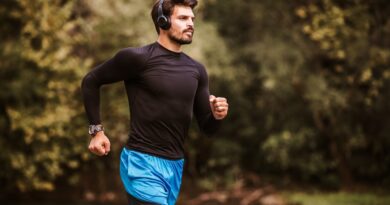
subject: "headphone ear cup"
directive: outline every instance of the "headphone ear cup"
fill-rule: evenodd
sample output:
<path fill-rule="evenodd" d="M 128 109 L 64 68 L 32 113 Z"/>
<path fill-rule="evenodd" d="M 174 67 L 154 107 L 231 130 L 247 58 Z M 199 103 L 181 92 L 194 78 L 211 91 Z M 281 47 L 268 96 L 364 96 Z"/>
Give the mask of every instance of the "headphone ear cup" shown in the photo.
<path fill-rule="evenodd" d="M 163 15 L 161 16 L 159 16 L 157 20 L 158 26 L 164 30 L 168 30 L 170 27 L 171 26 L 170 19 Z"/>

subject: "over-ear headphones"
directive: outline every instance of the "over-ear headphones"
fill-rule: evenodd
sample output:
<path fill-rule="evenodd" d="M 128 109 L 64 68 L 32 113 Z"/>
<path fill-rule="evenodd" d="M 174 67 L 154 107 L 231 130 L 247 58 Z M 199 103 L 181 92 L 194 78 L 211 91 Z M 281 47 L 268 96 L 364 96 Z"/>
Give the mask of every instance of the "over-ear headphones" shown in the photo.
<path fill-rule="evenodd" d="M 168 30 L 170 28 L 171 24 L 169 17 L 164 16 L 163 11 L 163 4 L 164 0 L 160 0 L 159 2 L 158 11 L 157 23 L 160 28 L 164 30 Z"/>

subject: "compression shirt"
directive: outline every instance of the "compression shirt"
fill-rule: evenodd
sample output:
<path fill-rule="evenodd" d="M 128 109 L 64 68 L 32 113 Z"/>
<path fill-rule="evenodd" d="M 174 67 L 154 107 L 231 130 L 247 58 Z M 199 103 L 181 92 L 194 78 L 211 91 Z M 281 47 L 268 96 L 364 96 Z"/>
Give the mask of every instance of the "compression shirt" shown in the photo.
<path fill-rule="evenodd" d="M 101 124 L 99 109 L 99 89 L 101 85 L 123 81 L 126 89 L 130 110 L 130 129 L 129 138 L 126 146 L 130 149 L 170 159 L 184 158 L 184 141 L 187 136 L 193 113 L 198 123 L 200 130 L 208 136 L 216 132 L 220 124 L 220 120 L 216 120 L 212 114 L 209 102 L 208 76 L 203 66 L 182 52 L 172 52 L 156 42 L 146 46 L 137 48 L 125 48 L 116 53 L 114 57 L 97 66 L 86 75 L 82 82 L 82 92 L 87 116 L 90 124 Z"/>

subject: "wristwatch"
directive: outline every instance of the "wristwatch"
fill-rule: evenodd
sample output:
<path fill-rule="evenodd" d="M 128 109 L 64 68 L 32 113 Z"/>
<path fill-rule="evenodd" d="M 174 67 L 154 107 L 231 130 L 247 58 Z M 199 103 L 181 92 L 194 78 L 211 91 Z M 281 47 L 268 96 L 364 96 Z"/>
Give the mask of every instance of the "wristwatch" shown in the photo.
<path fill-rule="evenodd" d="M 103 131 L 104 131 L 104 129 L 103 125 L 99 124 L 100 125 L 89 125 L 89 129 L 88 133 L 92 136 L 94 136 L 98 133 L 96 132 Z"/>

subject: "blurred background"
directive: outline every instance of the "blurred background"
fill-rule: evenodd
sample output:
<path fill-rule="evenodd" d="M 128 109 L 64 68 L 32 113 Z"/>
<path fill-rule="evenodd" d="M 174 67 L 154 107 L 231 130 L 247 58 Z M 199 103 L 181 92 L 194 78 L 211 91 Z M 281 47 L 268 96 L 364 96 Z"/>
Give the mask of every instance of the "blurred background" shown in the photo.
<path fill-rule="evenodd" d="M 231 204 L 244 205 L 270 204 L 279 205 L 337 204 L 390 205 L 390 2 L 386 0 L 297 0 L 293 1 L 271 0 L 201 0 L 196 10 L 195 36 L 193 44 L 185 47 L 185 52 L 205 65 L 209 74 L 211 94 L 228 97 L 231 112 L 219 133 L 211 139 L 203 136 L 194 122 L 186 142 L 186 163 L 179 205 Z M 153 42 L 158 38 L 149 14 L 154 0 L 1 0 L 0 8 L 0 204 L 40 204 L 126 204 L 126 199 L 119 176 L 119 153 L 127 137 L 129 126 L 129 112 L 123 84 L 119 83 L 102 87 L 101 98 L 102 119 L 112 143 L 111 153 L 105 157 L 93 156 L 87 149 L 90 138 L 87 132 L 88 125 L 84 111 L 80 89 L 81 79 L 90 69 L 111 57 L 121 48 L 142 46 Z"/>

